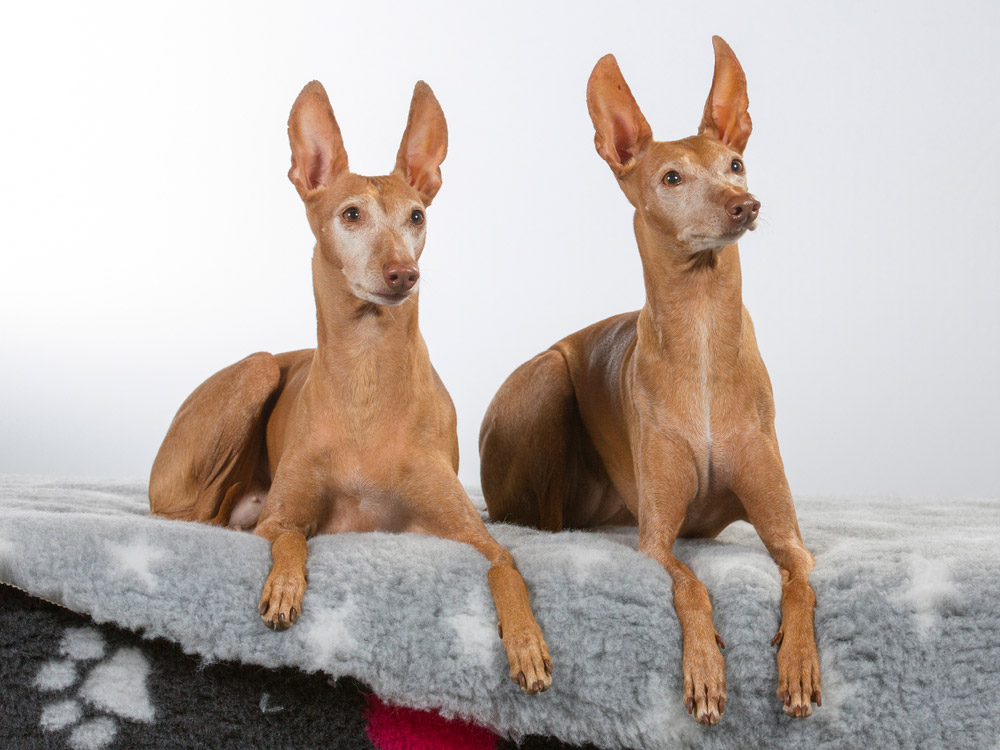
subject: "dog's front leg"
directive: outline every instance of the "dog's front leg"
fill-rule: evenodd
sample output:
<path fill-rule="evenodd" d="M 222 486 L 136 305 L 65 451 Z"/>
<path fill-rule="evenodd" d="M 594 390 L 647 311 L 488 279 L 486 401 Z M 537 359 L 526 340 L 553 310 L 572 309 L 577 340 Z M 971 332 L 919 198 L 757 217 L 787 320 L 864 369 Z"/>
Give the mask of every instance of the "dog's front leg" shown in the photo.
<path fill-rule="evenodd" d="M 258 610 L 265 624 L 272 629 L 283 630 L 291 626 L 302 612 L 302 602 L 306 588 L 307 536 L 313 535 L 318 515 L 317 500 L 319 493 L 316 487 L 301 486 L 289 481 L 287 477 L 304 476 L 305 472 L 297 471 L 283 464 L 278 469 L 257 525 L 252 533 L 267 540 L 271 545 L 272 567 L 263 588 Z"/>
<path fill-rule="evenodd" d="M 423 523 L 434 535 L 471 545 L 489 560 L 488 582 L 498 615 L 498 633 L 507 653 L 510 677 L 528 694 L 546 691 L 551 686 L 552 662 L 544 637 L 532 611 L 528 589 L 511 554 L 490 535 L 478 513 L 451 467 L 443 465 L 430 472 L 424 466 L 420 490 L 410 495 L 418 501 L 418 512 Z"/>
<path fill-rule="evenodd" d="M 636 462 L 639 498 L 639 549 L 660 563 L 672 577 L 674 606 L 682 630 L 683 646 L 683 690 L 685 706 L 697 722 L 710 726 L 720 720 L 726 704 L 724 660 L 720 651 L 722 642 L 714 627 L 711 604 L 705 587 L 688 568 L 673 555 L 673 546 L 690 502 L 697 492 L 698 480 L 693 458 L 685 446 L 653 434 L 641 440 Z"/>
<path fill-rule="evenodd" d="M 543 634 L 532 612 L 528 590 L 511 554 L 491 537 L 483 528 L 483 533 L 473 533 L 467 541 L 489 560 L 488 582 L 498 615 L 498 633 L 507 653 L 510 678 L 518 683 L 525 692 L 532 694 L 545 691 L 551 686 L 552 662 Z"/>
<path fill-rule="evenodd" d="M 809 575 L 814 565 L 814 559 L 802 542 L 791 495 L 776 442 L 769 435 L 759 435 L 748 439 L 736 453 L 738 460 L 732 486 L 747 512 L 748 517 L 771 555 L 779 566 L 782 581 L 781 624 L 772 644 L 778 644 L 778 696 L 782 701 L 784 710 L 789 716 L 802 717 L 812 714 L 812 703 L 823 704 L 814 625 L 815 594 L 809 583 Z"/>
<path fill-rule="evenodd" d="M 263 534 L 258 527 L 254 533 L 265 538 L 271 537 L 272 567 L 262 591 L 258 610 L 266 625 L 272 629 L 284 630 L 294 623 L 301 612 L 303 599 L 306 587 L 306 569 L 307 547 L 305 534 L 294 531 L 273 530 L 269 527 Z"/>

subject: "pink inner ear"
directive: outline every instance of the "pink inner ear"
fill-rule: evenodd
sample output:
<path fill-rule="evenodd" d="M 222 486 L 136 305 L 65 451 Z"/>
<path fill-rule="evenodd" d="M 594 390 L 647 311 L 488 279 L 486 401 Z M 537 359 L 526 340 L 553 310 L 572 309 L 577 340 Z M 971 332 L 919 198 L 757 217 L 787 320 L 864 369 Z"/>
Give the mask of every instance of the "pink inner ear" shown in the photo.
<path fill-rule="evenodd" d="M 422 173 L 420 166 L 415 160 L 411 159 L 408 164 L 407 174 L 410 185 L 419 191 L 421 190 L 420 179 Z"/>
<path fill-rule="evenodd" d="M 633 158 L 636 138 L 636 129 L 631 121 L 625 117 L 619 115 L 613 117 L 613 125 L 614 143 L 619 162 L 620 164 L 624 165 Z"/>
<path fill-rule="evenodd" d="M 321 150 L 313 150 L 310 159 L 307 174 L 308 185 L 310 189 L 314 188 L 323 183 L 323 180 L 328 170 L 330 161 L 327 155 Z"/>
<path fill-rule="evenodd" d="M 749 116 L 747 112 L 748 101 L 745 86 L 745 81 L 739 68 L 734 69 L 731 64 L 724 64 L 716 73 L 711 94 L 711 111 L 714 126 L 720 140 L 727 145 L 741 151 L 745 145 L 750 133 Z"/>
<path fill-rule="evenodd" d="M 414 147 L 408 150 L 406 162 L 406 172 L 410 185 L 414 187 L 419 191 L 424 177 L 425 159 L 421 158 L 422 153 L 419 149 Z"/>
<path fill-rule="evenodd" d="M 440 182 L 437 178 L 437 174 L 434 161 L 426 156 L 420 158 L 414 157 L 409 158 L 407 172 L 409 182 L 418 192 L 434 194 L 440 186 Z"/>
<path fill-rule="evenodd" d="M 412 135 L 408 143 L 406 159 L 406 175 L 411 186 L 421 193 L 434 193 L 440 186 L 436 167 L 439 162 L 431 152 L 434 147 L 432 132 L 417 132 Z"/>
<path fill-rule="evenodd" d="M 713 118 L 721 141 L 728 145 L 733 136 L 735 113 L 727 100 L 722 102 L 717 101 L 713 105 Z"/>
<path fill-rule="evenodd" d="M 745 99 L 739 106 L 734 106 L 732 102 L 728 101 L 713 104 L 713 117 L 720 140 L 725 144 L 741 152 L 746 145 L 750 132 L 749 116 L 746 111 Z"/>

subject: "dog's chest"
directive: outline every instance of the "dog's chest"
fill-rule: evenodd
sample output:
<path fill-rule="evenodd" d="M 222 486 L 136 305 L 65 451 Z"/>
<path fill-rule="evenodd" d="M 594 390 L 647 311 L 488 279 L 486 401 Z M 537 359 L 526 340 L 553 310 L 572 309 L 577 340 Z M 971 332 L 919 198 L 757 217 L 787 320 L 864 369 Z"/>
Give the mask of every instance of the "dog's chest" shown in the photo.
<path fill-rule="evenodd" d="M 693 332 L 694 344 L 694 366 L 696 373 L 693 382 L 690 407 L 692 414 L 692 423 L 708 454 L 705 461 L 710 461 L 713 440 L 712 425 L 714 372 L 713 367 L 717 358 L 713 356 L 713 340 L 712 310 L 709 308 L 702 311 L 696 318 Z"/>
<path fill-rule="evenodd" d="M 745 396 L 745 385 L 739 355 L 740 347 L 710 304 L 694 310 L 685 329 L 672 343 L 671 357 L 664 370 L 661 406 L 670 423 L 669 430 L 687 445 L 696 462 L 699 475 L 699 484 L 703 491 L 727 474 L 727 463 L 733 438 L 748 421 L 746 417 L 753 406 Z"/>
<path fill-rule="evenodd" d="M 438 432 L 427 427 L 440 421 L 435 417 L 440 407 L 432 393 L 417 397 L 394 391 L 387 384 L 387 372 L 353 372 L 348 388 L 314 408 L 308 430 L 309 462 L 313 485 L 318 489 L 317 533 L 335 533 L 345 531 L 380 531 L 395 532 L 418 531 L 411 484 L 416 471 L 441 453 Z"/>
<path fill-rule="evenodd" d="M 399 495 L 358 466 L 356 470 L 336 479 L 322 496 L 316 533 L 336 533 L 348 531 L 373 531 L 402 532 L 415 530 L 412 515 Z"/>
<path fill-rule="evenodd" d="M 693 310 L 681 331 L 672 334 L 666 348 L 666 357 L 659 364 L 662 374 L 658 384 L 660 407 L 668 414 L 675 430 L 699 453 L 710 451 L 713 441 L 713 416 L 716 394 L 720 386 L 718 369 L 719 359 L 716 352 L 715 329 L 711 307 L 706 305 Z"/>

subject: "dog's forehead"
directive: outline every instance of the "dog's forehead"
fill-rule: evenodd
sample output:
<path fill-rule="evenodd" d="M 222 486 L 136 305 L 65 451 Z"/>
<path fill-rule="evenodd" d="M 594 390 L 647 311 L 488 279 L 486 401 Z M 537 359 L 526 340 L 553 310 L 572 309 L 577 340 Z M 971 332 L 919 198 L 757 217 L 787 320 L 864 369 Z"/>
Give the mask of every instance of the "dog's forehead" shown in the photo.
<path fill-rule="evenodd" d="M 386 176 L 365 178 L 377 193 L 379 201 L 389 210 L 399 207 L 408 209 L 415 203 L 420 203 L 419 196 L 415 189 L 404 179 L 398 174 L 391 174 Z"/>
<path fill-rule="evenodd" d="M 657 146 L 662 147 L 664 155 L 679 159 L 693 165 L 714 166 L 719 163 L 730 159 L 736 154 L 720 141 L 709 136 L 699 135 L 674 141 L 658 142 Z"/>
<path fill-rule="evenodd" d="M 341 177 L 332 187 L 330 194 L 330 201 L 334 207 L 353 201 L 364 204 L 372 208 L 378 208 L 388 213 L 401 209 L 406 210 L 415 202 L 419 203 L 419 198 L 415 190 L 397 175 L 370 177 L 350 173 Z"/>

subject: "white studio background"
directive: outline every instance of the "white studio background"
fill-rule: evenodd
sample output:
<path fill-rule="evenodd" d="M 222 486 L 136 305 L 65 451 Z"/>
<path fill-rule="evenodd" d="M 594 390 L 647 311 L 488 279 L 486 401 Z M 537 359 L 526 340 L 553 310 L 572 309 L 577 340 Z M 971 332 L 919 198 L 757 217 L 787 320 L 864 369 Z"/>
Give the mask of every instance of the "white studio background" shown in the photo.
<path fill-rule="evenodd" d="M 750 188 L 763 201 L 763 226 L 741 243 L 745 297 L 774 386 L 782 451 L 793 489 L 800 493 L 960 497 L 1000 495 L 1000 241 L 1000 156 L 994 147 L 1000 114 L 1000 59 L 995 42 L 998 3 L 682 3 L 661 1 L 630 3 L 280 3 L 19 3 L 6 5 L 0 25 L 0 394 L 0 472 L 144 478 L 170 420 L 184 397 L 212 372 L 256 350 L 280 351 L 315 345 L 315 319 L 310 274 L 311 238 L 300 201 L 288 179 L 287 113 L 302 84 L 316 77 L 327 86 L 355 172 L 382 175 L 392 166 L 415 80 L 427 79 L 443 105 L 451 135 L 443 187 L 428 215 L 428 242 L 422 262 L 421 328 L 458 409 L 463 481 L 478 484 L 477 434 L 482 415 L 495 390 L 514 367 L 574 329 L 642 304 L 643 289 L 629 206 L 594 148 L 584 89 L 595 60 L 613 51 L 658 139 L 682 138 L 696 130 L 712 76 L 712 33 L 726 37 L 747 71 L 754 130 L 746 155 Z"/>

